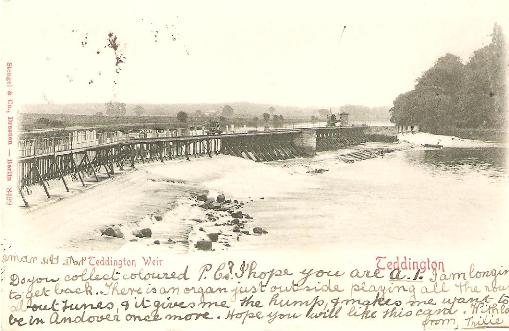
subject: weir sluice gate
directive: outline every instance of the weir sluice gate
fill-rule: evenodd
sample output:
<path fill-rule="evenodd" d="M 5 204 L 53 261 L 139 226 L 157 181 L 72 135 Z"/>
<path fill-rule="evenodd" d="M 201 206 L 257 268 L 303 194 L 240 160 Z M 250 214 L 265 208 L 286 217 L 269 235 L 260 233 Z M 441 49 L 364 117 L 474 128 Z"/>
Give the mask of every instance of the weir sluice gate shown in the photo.
<path fill-rule="evenodd" d="M 98 173 L 105 174 L 110 178 L 115 172 L 115 168 L 122 170 L 126 166 L 135 167 L 135 163 L 160 162 L 183 158 L 188 160 L 192 157 L 205 156 L 211 157 L 215 154 L 225 154 L 248 159 L 258 162 L 280 160 L 298 157 L 314 156 L 317 151 L 333 150 L 372 140 L 373 135 L 368 134 L 370 127 L 336 127 L 332 128 L 316 128 L 264 131 L 247 133 L 153 138 L 133 138 L 121 141 L 94 146 L 67 149 L 60 146 L 46 146 L 42 154 L 34 153 L 19 158 L 17 168 L 18 190 L 27 207 L 26 194 L 30 193 L 29 187 L 36 184 L 42 186 L 47 196 L 50 197 L 48 180 L 60 180 L 68 192 L 67 179 L 79 180 L 85 186 L 84 177 L 91 177 L 99 181 Z M 20 141 L 20 146 L 25 145 L 24 141 Z"/>

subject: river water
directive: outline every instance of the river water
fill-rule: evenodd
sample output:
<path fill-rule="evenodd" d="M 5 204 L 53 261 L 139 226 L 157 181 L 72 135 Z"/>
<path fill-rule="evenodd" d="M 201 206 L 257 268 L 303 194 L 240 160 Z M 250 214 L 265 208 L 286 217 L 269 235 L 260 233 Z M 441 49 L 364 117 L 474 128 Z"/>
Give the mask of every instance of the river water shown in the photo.
<path fill-rule="evenodd" d="M 507 149 L 498 145 L 485 144 L 466 147 L 467 141 L 461 141 L 463 148 L 430 149 L 406 142 L 391 144 L 370 143 L 341 150 L 318 153 L 315 157 L 260 163 L 226 155 L 145 165 L 88 190 L 71 189 L 72 193 L 61 192 L 53 203 L 28 211 L 21 222 L 14 222 L 11 226 L 13 233 L 25 233 L 25 238 L 52 246 L 82 250 L 112 249 L 143 250 L 150 248 L 184 253 L 195 250 L 193 239 L 205 234 L 199 227 L 205 227 L 206 213 L 192 197 L 193 192 L 208 191 L 210 197 L 223 192 L 227 199 L 243 201 L 242 211 L 254 217 L 249 222 L 249 232 L 255 227 L 263 227 L 269 233 L 261 235 L 242 235 L 237 239 L 230 225 L 209 229 L 222 233 L 230 245 L 217 243 L 215 250 L 241 252 L 287 250 L 296 251 L 330 250 L 334 252 L 348 252 L 356 250 L 379 251 L 454 249 L 488 249 L 505 245 L 509 226 L 506 212 L 509 178 L 505 157 Z M 372 149 L 382 147 L 396 150 L 371 159 L 348 163 L 342 162 L 340 155 L 359 149 Z M 100 229 L 108 225 L 119 226 L 126 237 L 121 239 L 102 236 Z M 148 226 L 153 232 L 152 238 L 132 241 L 132 230 Z M 163 221 L 156 221 L 152 215 L 160 215 Z M 61 186 L 54 184 L 53 191 Z M 154 245 L 156 239 L 162 245 Z M 94 208 L 82 207 L 93 204 Z"/>
<path fill-rule="evenodd" d="M 293 189 L 275 194 L 268 198 L 255 200 L 247 208 L 258 224 L 270 231 L 267 236 L 247 238 L 237 245 L 239 250 L 316 249 L 328 247 L 332 249 L 351 250 L 357 249 L 380 250 L 453 248 L 457 249 L 495 246 L 506 241 L 502 234 L 507 227 L 507 214 L 503 214 L 507 195 L 508 179 L 504 148 L 497 147 L 481 148 L 446 148 L 438 150 L 417 147 L 397 151 L 377 158 L 351 163 L 343 163 L 338 158 L 338 152 L 324 152 L 312 159 L 289 160 L 270 163 L 267 167 L 281 168 L 293 175 L 296 181 L 307 181 L 298 185 L 292 185 Z M 311 169 L 327 169 L 322 174 L 306 173 Z M 285 184 L 275 179 L 274 183 L 266 182 L 266 187 Z"/>

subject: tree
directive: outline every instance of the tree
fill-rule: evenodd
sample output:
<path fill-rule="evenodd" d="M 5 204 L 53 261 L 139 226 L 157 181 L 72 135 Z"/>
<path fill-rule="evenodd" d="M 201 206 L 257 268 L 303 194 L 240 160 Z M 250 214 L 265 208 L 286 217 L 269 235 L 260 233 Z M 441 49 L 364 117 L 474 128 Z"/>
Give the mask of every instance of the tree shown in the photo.
<path fill-rule="evenodd" d="M 219 122 L 222 127 L 224 127 L 227 123 L 228 125 L 228 120 L 227 118 L 223 116 L 219 116 Z"/>
<path fill-rule="evenodd" d="M 144 114 L 145 110 L 144 109 L 141 105 L 137 105 L 134 109 L 134 114 L 135 112 L 136 116 L 140 116 Z"/>
<path fill-rule="evenodd" d="M 259 123 L 259 118 L 257 117 L 253 117 L 248 123 L 249 126 L 254 127 L 258 127 Z"/>
<path fill-rule="evenodd" d="M 416 124 L 416 123 L 413 117 L 414 115 L 414 110 L 411 104 L 412 104 L 411 97 L 412 91 L 410 91 L 399 95 L 393 102 L 393 107 L 389 110 L 391 115 L 390 121 L 399 125 L 403 125 Z"/>
<path fill-rule="evenodd" d="M 476 50 L 466 65 L 465 76 L 465 85 L 463 89 L 460 102 L 459 126 L 466 127 L 500 127 L 504 125 L 505 119 L 505 82 L 504 75 L 505 41 L 500 26 L 496 23 L 493 30 L 491 43 L 483 48 Z"/>
<path fill-rule="evenodd" d="M 109 116 L 124 116 L 126 113 L 126 105 L 125 103 L 113 102 L 111 101 L 105 104 L 106 110 L 106 114 Z"/>
<path fill-rule="evenodd" d="M 51 120 L 47 118 L 43 117 L 39 118 L 34 122 L 35 127 L 40 128 L 48 128 L 48 127 L 52 128 L 61 127 L 65 127 L 65 123 L 61 120 L 55 119 L 56 120 Z"/>
<path fill-rule="evenodd" d="M 419 77 L 413 90 L 399 95 L 393 102 L 394 106 L 390 109 L 391 121 L 404 125 L 419 125 L 424 129 L 432 132 L 451 127 L 477 128 L 481 127 L 498 128 L 505 124 L 505 74 L 504 70 L 505 46 L 503 34 L 499 25 L 495 23 L 490 44 L 475 51 L 465 66 L 458 57 L 452 54 L 448 54 L 438 59 L 434 65 Z"/>
<path fill-rule="evenodd" d="M 35 122 L 35 125 L 38 127 L 45 127 L 49 126 L 50 122 L 51 121 L 47 118 L 41 117 L 42 118 L 38 118 Z"/>
<path fill-rule="evenodd" d="M 406 93 L 399 95 L 394 102 L 394 106 L 391 110 L 391 121 L 395 122 L 402 125 L 420 125 L 423 129 L 434 132 L 441 127 L 447 126 L 454 122 L 457 117 L 459 100 L 464 80 L 464 67 L 459 57 L 449 53 L 444 56 L 439 58 L 431 68 L 426 71 L 418 78 L 414 89 Z"/>
<path fill-rule="evenodd" d="M 52 121 L 51 121 L 49 126 L 52 127 L 65 127 L 65 123 L 61 120 L 54 120 Z"/>
<path fill-rule="evenodd" d="M 319 116 L 324 117 L 322 118 L 326 118 L 329 114 L 331 112 L 327 109 L 319 109 L 318 112 Z"/>
<path fill-rule="evenodd" d="M 441 117 L 449 108 L 451 104 L 450 97 L 447 95 L 437 93 L 432 89 L 422 89 L 418 90 L 413 90 L 398 96 L 394 102 L 394 106 L 391 110 L 391 121 L 401 125 L 419 125 L 428 130 L 432 131 L 437 129 L 441 124 Z"/>
<path fill-rule="evenodd" d="M 276 110 L 275 107 L 271 106 L 268 108 L 268 111 L 271 115 L 274 114 L 275 110 Z"/>
<path fill-rule="evenodd" d="M 272 118 L 273 126 L 276 127 L 281 127 L 283 123 L 284 119 L 282 115 L 280 115 L 275 114 Z"/>
<path fill-rule="evenodd" d="M 193 113 L 193 117 L 198 118 L 203 118 L 204 116 L 203 112 L 200 110 L 195 110 L 194 115 Z"/>
<path fill-rule="evenodd" d="M 263 118 L 266 123 L 270 120 L 271 115 L 268 113 L 263 113 Z"/>
<path fill-rule="evenodd" d="M 223 116 L 227 118 L 229 118 L 233 117 L 234 113 L 234 112 L 233 108 L 229 105 L 225 105 L 222 109 L 221 114 L 221 116 Z"/>
<path fill-rule="evenodd" d="M 177 120 L 182 123 L 186 123 L 188 119 L 188 115 L 187 113 L 183 111 L 179 111 L 177 114 Z"/>
<path fill-rule="evenodd" d="M 312 115 L 311 118 L 311 122 L 314 123 L 318 121 L 318 118 L 316 116 Z"/>

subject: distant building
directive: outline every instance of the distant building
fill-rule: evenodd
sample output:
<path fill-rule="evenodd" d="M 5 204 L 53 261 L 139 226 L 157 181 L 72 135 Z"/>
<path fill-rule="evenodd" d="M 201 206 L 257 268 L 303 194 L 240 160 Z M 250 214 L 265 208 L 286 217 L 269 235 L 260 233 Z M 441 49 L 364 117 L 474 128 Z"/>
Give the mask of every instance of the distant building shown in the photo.
<path fill-rule="evenodd" d="M 341 127 L 342 126 L 348 126 L 349 124 L 349 119 L 348 121 L 349 115 L 349 113 L 343 112 L 342 111 L 339 115 L 339 119 Z"/>

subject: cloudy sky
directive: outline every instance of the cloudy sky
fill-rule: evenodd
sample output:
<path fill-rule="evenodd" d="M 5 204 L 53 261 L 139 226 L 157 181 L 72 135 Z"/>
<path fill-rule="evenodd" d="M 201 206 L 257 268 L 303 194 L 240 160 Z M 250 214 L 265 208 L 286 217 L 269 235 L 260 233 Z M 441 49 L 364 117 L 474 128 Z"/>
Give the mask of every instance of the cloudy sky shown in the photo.
<path fill-rule="evenodd" d="M 488 43 L 494 22 L 508 22 L 509 1 L 315 1 L 136 1 L 44 1 L 4 0 L 2 4 L 2 41 L 5 59 L 14 62 L 13 75 L 17 103 L 74 103 L 116 101 L 131 103 L 178 103 L 243 101 L 302 106 L 326 107 L 344 104 L 390 105 L 397 95 L 412 88 L 416 78 L 438 58 L 450 51 L 466 61 L 474 50 Z M 111 42 L 110 33 L 116 40 Z"/>

